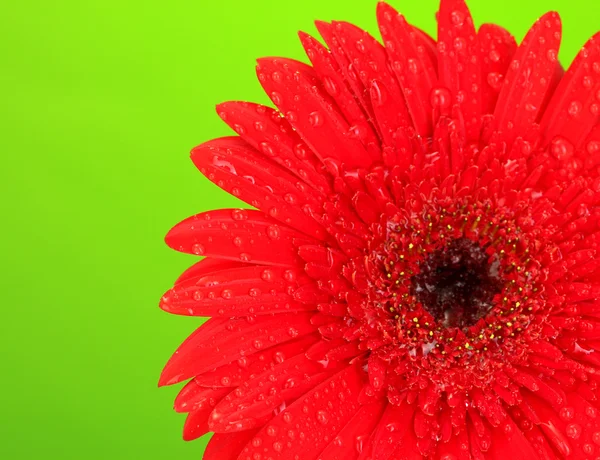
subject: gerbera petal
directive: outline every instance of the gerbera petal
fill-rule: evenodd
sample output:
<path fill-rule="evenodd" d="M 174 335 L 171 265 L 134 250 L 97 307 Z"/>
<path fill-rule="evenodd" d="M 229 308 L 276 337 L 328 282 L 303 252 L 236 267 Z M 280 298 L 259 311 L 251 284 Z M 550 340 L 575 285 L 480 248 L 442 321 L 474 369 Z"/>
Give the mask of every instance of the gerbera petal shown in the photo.
<path fill-rule="evenodd" d="M 308 348 L 320 339 L 320 335 L 312 333 L 295 339 L 240 358 L 239 359 L 210 371 L 198 375 L 193 379 L 200 385 L 214 388 L 223 387 L 236 387 L 247 381 L 280 364 L 300 354 L 305 353 Z"/>
<path fill-rule="evenodd" d="M 442 0 L 440 4 L 440 10 L 438 14 L 438 70 L 440 87 L 449 89 L 452 95 L 452 105 L 459 104 L 462 111 L 466 116 L 465 123 L 468 139 L 475 139 L 479 134 L 481 121 L 482 103 L 481 58 L 474 25 L 468 8 L 463 0 Z M 451 105 L 441 109 L 441 115 L 449 115 Z"/>
<path fill-rule="evenodd" d="M 408 403 L 404 398 L 398 405 L 388 404 L 378 424 L 373 433 L 372 447 L 371 456 L 372 460 L 386 460 L 392 458 L 395 451 L 411 428 L 415 411 L 415 406 Z M 411 446 L 416 450 L 416 445 Z"/>
<path fill-rule="evenodd" d="M 322 21 L 315 21 L 315 25 L 320 34 L 323 38 L 337 64 L 340 73 L 348 85 L 354 96 L 359 103 L 366 115 L 370 118 L 373 116 L 368 99 L 358 75 L 354 68 L 353 64 L 350 59 L 346 54 L 336 34 L 332 24 Z"/>
<path fill-rule="evenodd" d="M 359 366 L 353 365 L 341 371 L 318 386 L 288 407 L 269 422 L 262 429 L 245 448 L 239 456 L 239 460 L 253 460 L 255 453 L 260 454 L 264 457 L 283 458 L 293 458 L 297 457 L 306 460 L 316 459 L 320 453 L 327 445 L 351 419 L 358 410 L 357 398 L 363 384 L 363 374 Z M 290 436 L 289 430 L 294 431 Z"/>
<path fill-rule="evenodd" d="M 326 234 L 323 228 L 310 216 L 317 208 L 323 196 L 283 169 L 255 152 L 252 147 L 237 137 L 230 137 L 212 140 L 193 149 L 191 155 L 194 163 L 210 180 L 247 203 L 261 210 L 270 216 L 314 238 L 324 239 Z"/>
<path fill-rule="evenodd" d="M 372 163 L 373 159 L 359 140 L 350 134 L 351 127 L 333 103 L 330 97 L 322 87 L 312 68 L 298 61 L 280 58 L 263 58 L 258 60 L 257 73 L 262 86 L 274 103 L 282 112 L 293 127 L 321 160 L 332 160 L 352 166 L 366 167 Z"/>
<path fill-rule="evenodd" d="M 301 354 L 290 359 L 244 383 L 220 402 L 213 410 L 209 420 L 210 431 L 219 432 L 239 431 L 260 426 L 272 418 L 274 410 L 284 404 L 288 404 L 303 395 L 330 376 L 335 372 L 335 368 L 328 369 L 325 362 L 316 362 Z"/>
<path fill-rule="evenodd" d="M 380 2 L 377 7 L 377 15 L 379 27 L 392 67 L 402 89 L 415 128 L 419 135 L 426 137 L 431 134 L 432 124 L 431 91 L 437 86 L 437 76 L 434 63 L 427 52 L 426 47 L 418 46 L 413 36 L 414 31 L 403 16 L 386 3 Z"/>
<path fill-rule="evenodd" d="M 316 306 L 295 302 L 292 295 L 293 291 L 302 281 L 307 282 L 306 277 L 294 270 L 277 267 L 252 266 L 237 268 L 231 268 L 212 272 L 179 283 L 162 297 L 160 307 L 165 311 L 176 314 L 192 316 L 224 316 L 228 317 L 271 314 L 281 312 L 316 310 Z"/>
<path fill-rule="evenodd" d="M 356 99 L 342 73 L 338 64 L 335 60 L 330 51 L 313 37 L 300 31 L 299 37 L 316 73 L 323 84 L 324 88 L 335 102 L 351 126 L 360 126 L 363 131 L 362 135 L 366 144 L 372 143 L 375 135 L 375 147 L 379 148 L 379 142 L 373 125 L 372 126 L 366 111 Z"/>
<path fill-rule="evenodd" d="M 258 211 L 243 209 L 222 209 L 198 214 L 179 223 L 167 234 L 165 240 L 171 248 L 185 253 L 208 256 L 223 259 L 277 266 L 294 266 L 298 260 L 296 246 L 314 241 L 308 237 L 286 226 Z"/>
<path fill-rule="evenodd" d="M 175 286 L 181 283 L 187 282 L 188 280 L 200 277 L 223 270 L 232 269 L 248 266 L 248 264 L 235 261 L 225 260 L 213 258 L 205 258 L 196 263 L 183 272 L 175 282 Z"/>
<path fill-rule="evenodd" d="M 229 320 L 211 319 L 193 333 L 177 350 L 166 365 L 160 378 L 159 385 L 170 385 L 184 380 L 258 351 L 262 348 L 284 342 L 309 333 L 317 328 L 310 322 L 311 313 L 288 313 L 282 314 Z M 218 354 L 212 351 L 218 349 Z"/>
<path fill-rule="evenodd" d="M 218 433 L 213 435 L 207 444 L 206 449 L 201 460 L 235 460 L 246 445 L 254 436 L 258 430 L 248 430 L 246 431 L 231 433 Z"/>
<path fill-rule="evenodd" d="M 359 81 L 362 85 L 361 92 L 367 95 L 372 111 L 376 118 L 382 138 L 387 144 L 392 144 L 392 136 L 398 128 L 410 126 L 411 122 L 402 91 L 395 78 L 388 67 L 386 49 L 368 33 L 353 25 L 345 22 L 332 22 L 333 29 L 344 52 L 351 63 L 353 72 L 358 76 Z M 395 108 L 394 112 L 384 111 L 375 107 L 385 105 Z"/>
<path fill-rule="evenodd" d="M 380 401 L 375 403 L 366 405 L 360 408 L 356 413 L 338 434 L 319 455 L 319 460 L 350 460 L 357 459 L 362 452 L 373 430 L 379 421 L 385 407 L 385 403 Z"/>
<path fill-rule="evenodd" d="M 218 115 L 249 144 L 271 161 L 288 170 L 295 175 L 321 193 L 329 191 L 330 187 L 326 178 L 320 171 L 321 163 L 288 122 L 279 112 L 270 107 L 247 102 L 229 101 L 216 106 Z"/>
<path fill-rule="evenodd" d="M 514 58 L 509 67 L 500 92 L 494 114 L 498 128 L 509 141 L 513 140 L 519 135 L 523 135 L 540 114 L 543 103 L 551 86 L 558 65 L 557 56 L 561 38 L 561 23 L 559 15 L 553 11 L 545 15 L 534 24 L 515 53 Z"/>
<path fill-rule="evenodd" d="M 546 143 L 558 136 L 565 138 L 577 148 L 585 147 L 584 142 L 594 127 L 600 120 L 600 32 L 590 39 L 577 56 L 559 84 L 546 110 L 541 122 L 543 138 Z"/>
<path fill-rule="evenodd" d="M 216 404 L 233 389 L 229 387 L 213 388 L 200 385 L 196 379 L 192 379 L 181 389 L 176 398 L 174 404 L 175 411 L 180 412 L 188 412 L 197 411 L 202 409 L 209 410 L 206 414 L 206 419 Z"/>
<path fill-rule="evenodd" d="M 479 29 L 477 36 L 481 48 L 482 100 L 482 113 L 487 114 L 493 113 L 495 108 L 499 93 L 502 87 L 502 82 L 515 53 L 517 49 L 517 44 L 515 39 L 506 29 L 494 24 L 483 24 Z"/>

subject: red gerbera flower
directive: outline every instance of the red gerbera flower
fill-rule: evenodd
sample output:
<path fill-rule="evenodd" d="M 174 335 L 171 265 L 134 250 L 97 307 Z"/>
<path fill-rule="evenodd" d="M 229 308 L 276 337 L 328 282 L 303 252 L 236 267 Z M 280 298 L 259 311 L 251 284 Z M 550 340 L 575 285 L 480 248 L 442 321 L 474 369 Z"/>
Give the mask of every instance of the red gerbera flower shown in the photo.
<path fill-rule="evenodd" d="M 193 162 L 211 181 L 256 209 L 221 209 L 193 216 L 171 229 L 166 242 L 177 250 L 206 257 L 184 273 L 162 300 L 161 308 L 175 314 L 212 317 L 181 345 L 162 372 L 161 386 L 191 379 L 176 398 L 175 410 L 189 413 L 184 428 L 185 440 L 215 431 L 203 458 L 212 460 L 243 459 L 590 459 L 600 457 L 600 257 L 600 34 L 589 41 L 566 73 L 556 59 L 562 31 L 559 15 L 550 12 L 535 23 L 519 47 L 506 29 L 486 23 L 477 32 L 463 0 L 441 0 L 437 43 L 385 3 L 378 4 L 377 15 L 384 46 L 363 30 L 344 22 L 316 23 L 327 47 L 302 32 L 299 36 L 313 66 L 283 58 L 259 59 L 258 78 L 278 110 L 245 102 L 219 104 L 217 114 L 239 134 L 207 142 L 192 150 Z"/>

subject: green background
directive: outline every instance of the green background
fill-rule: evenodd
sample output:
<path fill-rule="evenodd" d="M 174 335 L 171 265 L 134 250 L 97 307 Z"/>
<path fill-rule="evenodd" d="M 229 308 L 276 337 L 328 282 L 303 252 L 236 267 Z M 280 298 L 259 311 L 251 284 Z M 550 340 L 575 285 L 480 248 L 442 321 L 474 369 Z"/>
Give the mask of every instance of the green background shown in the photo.
<path fill-rule="evenodd" d="M 181 440 L 183 418 L 170 410 L 177 388 L 156 389 L 156 382 L 163 365 L 177 345 L 200 323 L 199 319 L 170 316 L 157 309 L 158 298 L 195 258 L 170 251 L 163 243 L 163 236 L 172 225 L 189 215 L 212 208 L 236 205 L 236 201 L 217 189 L 197 172 L 188 158 L 189 148 L 206 140 L 230 133 L 213 112 L 215 103 L 233 98 L 267 102 L 254 76 L 254 58 L 267 55 L 282 55 L 304 59 L 295 31 L 301 29 L 314 33 L 312 19 L 347 19 L 375 33 L 375 1 L 320 0 L 278 1 L 206 0 L 162 2 L 107 0 L 25 1 L 0 5 L 0 134 L 1 156 L 0 177 L 2 215 L 0 260 L 2 288 L 1 307 L 0 459 L 131 459 L 200 458 L 206 438 L 189 444 Z M 535 19 L 550 8 L 560 10 L 564 23 L 563 62 L 570 62 L 579 47 L 600 27 L 600 3 L 590 0 L 517 1 L 472 0 L 470 4 L 477 24 L 494 21 L 510 28 L 519 40 Z M 414 23 L 434 33 L 435 0 L 391 2 Z"/>

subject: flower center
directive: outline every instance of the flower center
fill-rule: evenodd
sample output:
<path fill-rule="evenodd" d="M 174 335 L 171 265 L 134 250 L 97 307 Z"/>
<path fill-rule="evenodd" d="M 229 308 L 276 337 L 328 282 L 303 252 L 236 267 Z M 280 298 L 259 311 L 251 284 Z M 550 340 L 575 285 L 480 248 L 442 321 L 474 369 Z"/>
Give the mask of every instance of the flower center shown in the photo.
<path fill-rule="evenodd" d="M 500 263 L 496 257 L 488 255 L 479 244 L 464 237 L 452 240 L 423 259 L 419 266 L 419 271 L 411 278 L 412 293 L 416 299 L 435 320 L 444 327 L 465 329 L 475 324 L 492 309 L 494 296 L 500 293 L 502 285 L 499 273 Z"/>

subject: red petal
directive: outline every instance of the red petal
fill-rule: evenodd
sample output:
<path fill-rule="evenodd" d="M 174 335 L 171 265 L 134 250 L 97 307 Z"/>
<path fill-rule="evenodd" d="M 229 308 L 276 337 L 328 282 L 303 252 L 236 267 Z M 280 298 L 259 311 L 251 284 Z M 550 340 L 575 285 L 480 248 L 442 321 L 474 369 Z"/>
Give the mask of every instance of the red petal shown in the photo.
<path fill-rule="evenodd" d="M 422 136 L 427 136 L 431 134 L 432 128 L 431 116 L 432 112 L 430 100 L 432 89 L 437 85 L 437 77 L 434 63 L 427 52 L 425 47 L 419 47 L 413 37 L 413 29 L 406 21 L 404 17 L 387 4 L 380 2 L 377 7 L 377 15 L 379 26 L 392 67 L 401 87 L 416 130 Z"/>
<path fill-rule="evenodd" d="M 499 96 L 494 114 L 499 129 L 512 141 L 518 136 L 525 134 L 531 125 L 538 117 L 547 93 L 551 87 L 558 63 L 557 56 L 561 35 L 561 25 L 560 18 L 557 13 L 551 12 L 545 15 L 536 22 L 527 34 L 517 51 L 507 73 Z"/>
<path fill-rule="evenodd" d="M 324 239 L 326 232 L 310 215 L 319 206 L 323 199 L 322 195 L 280 167 L 259 155 L 246 143 L 237 137 L 229 137 L 212 140 L 192 149 L 192 159 L 197 168 L 213 182 L 223 189 L 274 218 L 315 238 Z M 302 210 L 308 209 L 309 213 Z"/>
<path fill-rule="evenodd" d="M 195 215 L 177 224 L 167 235 L 165 240 L 170 247 L 179 251 L 192 254 L 211 256 L 216 258 L 278 266 L 295 266 L 298 262 L 297 251 L 295 247 L 296 242 L 300 244 L 312 242 L 309 238 L 286 226 L 258 211 L 242 209 L 221 209 Z"/>
<path fill-rule="evenodd" d="M 477 42 L 475 29 L 470 12 L 463 0 L 442 0 L 438 17 L 438 69 L 440 85 L 450 90 L 453 96 L 452 105 L 459 104 L 465 117 L 465 123 L 468 139 L 474 139 L 478 137 L 480 129 L 482 107 L 481 72 L 481 62 L 480 49 Z M 451 105 L 441 111 L 441 115 L 449 115 Z"/>
<path fill-rule="evenodd" d="M 411 121 L 402 91 L 396 79 L 389 69 L 387 62 L 387 55 L 384 47 L 368 33 L 353 25 L 345 22 L 333 22 L 334 31 L 342 48 L 352 64 L 352 69 L 358 76 L 362 85 L 361 92 L 368 95 L 374 80 L 385 87 L 385 95 L 380 92 L 371 93 L 370 101 L 384 140 L 390 145 L 392 141 L 392 135 L 398 128 L 410 126 Z M 384 111 L 375 109 L 375 105 L 385 105 L 394 107 L 394 111 Z"/>
<path fill-rule="evenodd" d="M 577 56 L 556 89 L 541 121 L 542 132 L 545 142 L 549 142 L 556 136 L 564 137 L 577 147 L 582 147 L 586 138 L 593 128 L 600 120 L 600 76 L 600 32 L 590 39 Z"/>
<path fill-rule="evenodd" d="M 347 424 L 327 446 L 319 456 L 319 460 L 348 460 L 357 459 L 362 452 L 373 430 L 379 421 L 386 403 L 378 402 L 361 407 L 351 420 Z"/>
<path fill-rule="evenodd" d="M 198 375 L 194 379 L 199 385 L 211 387 L 235 387 L 240 385 L 244 382 L 296 356 L 303 353 L 313 344 L 320 339 L 320 335 L 316 334 L 309 334 L 298 339 L 290 341 L 244 357 L 211 371 Z"/>
<path fill-rule="evenodd" d="M 202 410 L 191 412 L 187 415 L 184 425 L 183 430 L 183 439 L 186 441 L 191 441 L 196 439 L 209 432 L 207 421 L 207 414 Z"/>
<path fill-rule="evenodd" d="M 321 160 L 330 159 L 352 166 L 366 167 L 371 164 L 372 159 L 358 139 L 350 136 L 350 126 L 332 102 L 330 98 L 322 88 L 312 68 L 300 62 L 288 59 L 278 58 L 263 58 L 258 60 L 257 73 L 260 81 L 264 89 L 306 143 Z"/>
<path fill-rule="evenodd" d="M 196 379 L 192 379 L 181 389 L 176 398 L 174 404 L 174 408 L 176 412 L 188 412 L 202 410 L 207 410 L 206 415 L 206 420 L 216 404 L 232 390 L 232 388 L 210 388 L 200 385 Z"/>
<path fill-rule="evenodd" d="M 344 78 L 351 90 L 353 95 L 360 104 L 363 110 L 369 118 L 372 118 L 371 108 L 358 75 L 355 71 L 352 63 L 346 54 L 336 34 L 332 24 L 322 21 L 314 21 L 317 29 L 329 48 L 331 53 L 338 65 L 339 72 Z"/>
<path fill-rule="evenodd" d="M 219 433 L 213 435 L 206 447 L 202 460 L 236 460 L 239 454 L 245 446 L 254 436 L 257 432 L 257 430 L 250 430 L 240 432 L 223 434 Z"/>
<path fill-rule="evenodd" d="M 517 44 L 515 39 L 506 29 L 494 24 L 483 24 L 478 31 L 478 40 L 481 52 L 482 79 L 481 83 L 482 91 L 482 113 L 486 114 L 493 113 L 495 108 L 502 84 L 503 79 L 506 74 L 509 65 L 517 49 Z"/>
<path fill-rule="evenodd" d="M 272 108 L 247 102 L 230 101 L 217 105 L 218 115 L 249 144 L 274 162 L 285 168 L 322 193 L 329 191 L 329 185 L 324 175 L 319 172 L 321 163 L 288 122 L 281 114 Z"/>
<path fill-rule="evenodd" d="M 306 277 L 298 276 L 295 271 L 276 267 L 248 266 L 215 271 L 180 283 L 166 293 L 161 300 L 160 307 L 169 313 L 194 316 L 225 316 L 230 317 L 252 315 L 260 315 L 284 312 L 306 310 L 316 310 L 316 306 L 303 304 L 294 301 L 291 292 L 298 286 L 300 279 L 306 281 Z M 293 277 L 293 282 L 287 281 Z"/>
<path fill-rule="evenodd" d="M 391 458 L 398 446 L 411 428 L 412 423 L 415 410 L 415 406 L 410 404 L 404 398 L 398 406 L 389 403 L 378 425 L 373 434 L 372 455 L 372 460 L 386 460 Z"/>
<path fill-rule="evenodd" d="M 319 454 L 327 445 L 351 419 L 358 410 L 357 398 L 363 383 L 363 377 L 364 373 L 359 366 L 350 366 L 322 383 L 278 415 L 261 430 L 240 454 L 239 460 L 253 460 L 255 454 L 261 454 L 263 458 L 300 458 L 304 460 L 309 460 L 317 458 Z M 291 429 L 293 437 L 289 437 Z"/>
<path fill-rule="evenodd" d="M 322 45 L 314 38 L 300 31 L 299 35 L 302 43 L 315 71 L 322 82 L 324 87 L 327 92 L 336 103 L 348 122 L 353 126 L 361 126 L 366 130 L 363 134 L 367 144 L 370 139 L 376 139 L 376 135 L 362 107 L 357 101 L 344 78 L 344 74 L 327 48 Z M 375 140 L 375 146 L 379 142 Z"/>
<path fill-rule="evenodd" d="M 216 272 L 236 268 L 247 266 L 248 265 L 238 262 L 218 259 L 210 258 L 205 258 L 190 267 L 180 275 L 174 284 L 177 285 L 185 282 L 192 278 L 196 278 Z"/>
<path fill-rule="evenodd" d="M 327 370 L 322 364 L 309 360 L 305 355 L 300 354 L 267 371 L 251 380 L 244 383 L 220 402 L 214 409 L 210 417 L 209 425 L 211 430 L 217 432 L 223 432 L 238 431 L 258 427 L 273 416 L 273 411 L 284 403 L 288 403 L 301 396 L 331 375 L 331 370 Z"/>
<path fill-rule="evenodd" d="M 250 320 L 246 318 L 230 320 L 224 320 L 212 318 L 194 332 L 177 350 L 166 365 L 160 378 L 159 385 L 170 385 L 231 362 L 243 356 L 249 355 L 258 351 L 262 348 L 284 342 L 296 337 L 307 334 L 316 329 L 310 322 L 311 313 L 291 313 L 268 316 L 261 316 Z"/>

